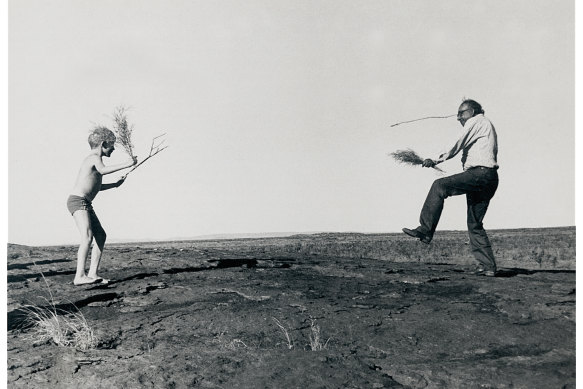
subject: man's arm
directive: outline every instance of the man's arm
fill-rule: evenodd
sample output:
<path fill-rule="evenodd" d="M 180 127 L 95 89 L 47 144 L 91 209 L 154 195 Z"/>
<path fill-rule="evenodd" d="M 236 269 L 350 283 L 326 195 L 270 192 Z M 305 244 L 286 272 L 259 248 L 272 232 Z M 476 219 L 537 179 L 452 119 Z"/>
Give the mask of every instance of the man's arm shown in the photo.
<path fill-rule="evenodd" d="M 466 131 L 462 136 L 454 145 L 450 150 L 442 154 L 436 159 L 425 159 L 422 164 L 423 167 L 427 167 L 431 168 L 453 157 L 459 153 L 463 148 L 465 136 L 468 135 Z"/>
<path fill-rule="evenodd" d="M 467 137 L 470 131 L 466 131 L 458 140 L 453 146 L 451 149 L 446 152 L 441 154 L 434 162 L 437 164 L 441 163 L 456 156 L 463 148 L 467 143 Z"/>
<path fill-rule="evenodd" d="M 137 162 L 137 157 L 133 157 L 133 159 L 125 163 L 113 165 L 108 166 L 104 165 L 102 159 L 96 155 L 94 165 L 96 170 L 102 175 L 110 174 L 116 172 L 120 170 L 134 166 Z"/>
<path fill-rule="evenodd" d="M 433 167 L 436 165 L 454 157 L 462 150 L 481 136 L 479 130 L 482 128 L 478 122 L 473 122 L 468 128 L 464 128 L 460 137 L 450 150 L 446 152 L 441 154 L 438 158 L 434 160 L 430 159 L 426 159 L 423 163 L 423 167 Z"/>

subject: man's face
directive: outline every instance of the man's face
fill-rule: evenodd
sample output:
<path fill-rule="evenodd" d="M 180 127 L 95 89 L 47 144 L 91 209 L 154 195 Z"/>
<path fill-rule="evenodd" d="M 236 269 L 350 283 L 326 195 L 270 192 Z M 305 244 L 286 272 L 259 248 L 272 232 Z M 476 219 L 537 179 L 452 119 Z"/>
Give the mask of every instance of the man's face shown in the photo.
<path fill-rule="evenodd" d="M 467 120 L 473 116 L 474 112 L 474 110 L 466 104 L 462 104 L 459 108 L 458 110 L 457 119 L 460 123 L 463 127 L 464 126 Z"/>

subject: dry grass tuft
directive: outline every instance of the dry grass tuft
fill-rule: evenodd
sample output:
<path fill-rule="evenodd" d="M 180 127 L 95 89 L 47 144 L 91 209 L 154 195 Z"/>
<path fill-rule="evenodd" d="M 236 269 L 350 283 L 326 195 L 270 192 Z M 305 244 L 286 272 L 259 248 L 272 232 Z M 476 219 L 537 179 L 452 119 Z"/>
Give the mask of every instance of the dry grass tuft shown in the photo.
<path fill-rule="evenodd" d="M 48 308 L 39 307 L 35 305 L 28 305 L 23 308 L 27 315 L 25 325 L 32 327 L 26 337 L 36 342 L 41 342 L 52 341 L 59 346 L 68 347 L 72 347 L 81 350 L 85 350 L 96 348 L 98 344 L 98 339 L 84 316 L 79 310 L 73 313 L 66 311 L 57 308 L 52 293 L 43 273 L 40 272 L 49 293 L 50 300 L 46 299 Z"/>
<path fill-rule="evenodd" d="M 410 149 L 404 150 L 398 150 L 390 154 L 397 162 L 402 163 L 413 165 L 422 165 L 424 160 L 423 158 L 419 156 L 416 152 Z M 443 170 L 435 166 L 433 168 L 443 173 Z"/>
<path fill-rule="evenodd" d="M 81 312 L 69 313 L 58 309 L 53 305 L 48 309 L 32 305 L 24 307 L 27 313 L 27 321 L 33 327 L 26 337 L 34 341 L 42 343 L 48 341 L 53 341 L 56 345 L 64 347 L 72 347 L 81 350 L 86 350 L 96 348 L 98 344 L 98 340 L 85 318 Z"/>
<path fill-rule="evenodd" d="M 309 335 L 310 343 L 310 347 L 312 351 L 319 351 L 327 349 L 328 343 L 330 339 L 326 340 L 323 344 L 321 334 L 321 329 L 319 325 L 317 325 L 314 319 L 310 317 L 311 321 L 310 328 L 312 333 Z"/>
<path fill-rule="evenodd" d="M 234 350 L 240 348 L 248 348 L 248 345 L 242 340 L 238 338 L 227 340 L 225 337 L 226 331 L 223 331 L 216 334 L 214 340 L 213 338 L 213 342 L 217 343 L 221 346 L 227 349 Z"/>
<path fill-rule="evenodd" d="M 288 349 L 293 349 L 293 343 L 289 334 L 288 330 L 281 324 L 279 320 L 274 317 L 272 318 L 276 324 L 281 330 L 284 334 L 285 338 L 286 337 Z"/>

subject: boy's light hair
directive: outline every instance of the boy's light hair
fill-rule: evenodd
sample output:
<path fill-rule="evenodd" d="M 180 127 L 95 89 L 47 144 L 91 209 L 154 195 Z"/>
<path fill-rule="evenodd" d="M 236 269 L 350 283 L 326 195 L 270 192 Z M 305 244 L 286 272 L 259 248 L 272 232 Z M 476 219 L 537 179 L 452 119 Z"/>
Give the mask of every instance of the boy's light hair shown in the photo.
<path fill-rule="evenodd" d="M 93 149 L 100 146 L 102 142 L 106 142 L 112 144 L 116 143 L 116 137 L 112 131 L 107 128 L 103 126 L 96 126 L 92 131 L 88 138 L 89 146 Z"/>

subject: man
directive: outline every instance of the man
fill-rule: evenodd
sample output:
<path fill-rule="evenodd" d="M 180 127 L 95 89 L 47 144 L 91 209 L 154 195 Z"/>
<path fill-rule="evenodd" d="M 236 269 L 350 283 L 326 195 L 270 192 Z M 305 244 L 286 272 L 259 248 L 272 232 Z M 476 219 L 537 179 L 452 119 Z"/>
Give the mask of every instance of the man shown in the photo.
<path fill-rule="evenodd" d="M 498 148 L 496 131 L 490 120 L 484 117 L 484 111 L 479 103 L 473 100 L 468 99 L 463 101 L 458 110 L 457 119 L 463 127 L 463 134 L 448 152 L 441 154 L 437 160 L 427 159 L 423 162 L 423 167 L 432 167 L 455 156 L 462 150 L 462 158 L 463 172 L 434 181 L 423 206 L 420 217 L 420 226 L 414 229 L 403 228 L 403 232 L 422 241 L 427 244 L 431 242 L 442 212 L 445 199 L 450 196 L 466 194 L 467 200 L 467 223 L 472 253 L 480 265 L 476 274 L 487 276 L 496 276 L 496 263 L 490 242 L 482 223 L 490 201 L 496 191 L 498 184 L 498 170 L 497 156 Z"/>

